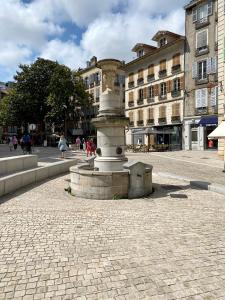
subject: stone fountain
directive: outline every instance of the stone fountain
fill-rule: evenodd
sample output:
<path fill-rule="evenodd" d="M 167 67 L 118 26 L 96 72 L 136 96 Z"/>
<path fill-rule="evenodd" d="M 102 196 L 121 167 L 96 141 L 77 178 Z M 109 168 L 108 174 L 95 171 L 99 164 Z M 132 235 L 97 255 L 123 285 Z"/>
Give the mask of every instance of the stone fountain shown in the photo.
<path fill-rule="evenodd" d="M 91 121 L 97 129 L 97 156 L 86 160 L 86 162 L 70 168 L 71 180 L 70 186 L 72 193 L 76 196 L 85 198 L 96 199 L 134 198 L 149 195 L 152 191 L 152 166 L 139 162 L 129 162 L 125 155 L 125 127 L 129 122 L 129 118 L 125 118 L 123 103 L 121 95 L 115 88 L 115 80 L 118 69 L 122 69 L 123 65 L 119 60 L 111 59 L 106 59 L 98 62 L 98 67 L 102 69 L 102 88 L 103 92 L 100 97 L 100 104 L 98 117 Z"/>

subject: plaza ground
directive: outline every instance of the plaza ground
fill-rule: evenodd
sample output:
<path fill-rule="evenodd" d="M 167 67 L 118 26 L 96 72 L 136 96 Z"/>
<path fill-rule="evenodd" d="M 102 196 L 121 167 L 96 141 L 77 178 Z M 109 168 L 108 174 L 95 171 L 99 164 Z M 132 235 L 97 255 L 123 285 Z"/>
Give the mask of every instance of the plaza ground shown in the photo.
<path fill-rule="evenodd" d="M 79 199 L 68 194 L 64 189 L 68 187 L 69 174 L 21 190 L 0 199 L 0 299 L 27 300 L 32 299 L 93 299 L 118 300 L 147 299 L 181 299 L 196 300 L 225 299 L 225 196 L 208 191 L 192 188 L 187 182 L 163 177 L 156 174 L 164 172 L 187 175 L 197 178 L 202 174 L 202 180 L 223 180 L 223 160 L 214 152 L 179 152 L 128 154 L 129 159 L 143 160 L 154 165 L 153 183 L 155 191 L 150 197 L 131 200 L 122 199 L 114 200 L 95 200 Z M 59 159 L 58 149 L 45 148 L 37 152 L 40 160 Z M 72 151 L 66 154 L 82 158 L 84 154 Z M 0 154 L 4 152 L 0 147 Z"/>

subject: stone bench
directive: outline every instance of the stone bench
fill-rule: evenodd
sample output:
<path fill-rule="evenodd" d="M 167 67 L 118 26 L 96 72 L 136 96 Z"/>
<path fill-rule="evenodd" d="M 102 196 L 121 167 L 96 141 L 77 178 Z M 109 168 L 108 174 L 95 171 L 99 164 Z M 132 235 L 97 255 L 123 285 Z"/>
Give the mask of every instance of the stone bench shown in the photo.
<path fill-rule="evenodd" d="M 16 156 L 4 158 L 0 158 L 0 176 L 5 176 L 17 172 L 30 169 L 35 168 L 38 166 L 38 159 L 37 155 L 23 155 L 19 156 Z"/>

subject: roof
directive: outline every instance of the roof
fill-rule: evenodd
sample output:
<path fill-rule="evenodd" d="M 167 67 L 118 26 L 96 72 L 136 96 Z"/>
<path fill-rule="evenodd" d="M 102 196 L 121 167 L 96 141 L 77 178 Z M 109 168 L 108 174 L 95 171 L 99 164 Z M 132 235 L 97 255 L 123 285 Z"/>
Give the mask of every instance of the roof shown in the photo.
<path fill-rule="evenodd" d="M 168 31 L 159 31 L 153 36 L 152 40 L 154 41 L 158 41 L 161 37 L 167 35 L 165 36 L 170 36 L 176 38 L 184 38 L 184 36 Z"/>
<path fill-rule="evenodd" d="M 150 50 L 153 50 L 157 48 L 157 47 L 150 45 L 142 43 L 137 43 L 132 49 L 133 52 L 135 52 L 139 50 L 140 49 L 146 48 Z"/>
<path fill-rule="evenodd" d="M 195 6 L 199 3 L 204 2 L 202 1 L 207 1 L 205 0 L 191 0 L 188 4 L 184 6 L 185 11 L 186 10 L 191 8 Z"/>

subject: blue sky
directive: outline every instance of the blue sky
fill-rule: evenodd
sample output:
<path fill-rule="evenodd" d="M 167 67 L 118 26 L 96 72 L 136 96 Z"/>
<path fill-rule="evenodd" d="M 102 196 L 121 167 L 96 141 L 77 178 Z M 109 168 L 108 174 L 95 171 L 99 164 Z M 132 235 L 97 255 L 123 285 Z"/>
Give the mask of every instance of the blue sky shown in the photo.
<path fill-rule="evenodd" d="M 85 66 L 87 60 L 94 55 L 100 59 L 110 57 L 128 61 L 134 57 L 134 53 L 131 52 L 131 48 L 138 42 L 152 44 L 151 38 L 159 30 L 169 30 L 183 34 L 184 32 L 184 14 L 183 7 L 188 1 L 182 0 L 80 0 L 0 0 L 0 26 L 1 30 L 0 49 L 0 81 L 5 81 L 12 80 L 15 73 L 20 63 L 32 63 L 37 57 L 41 57 L 58 61 L 74 69 Z"/>

